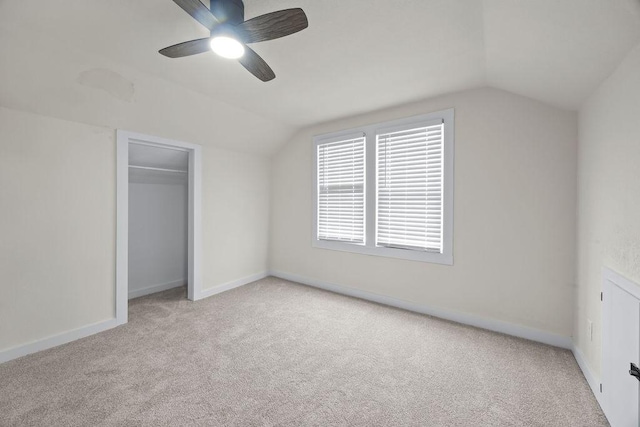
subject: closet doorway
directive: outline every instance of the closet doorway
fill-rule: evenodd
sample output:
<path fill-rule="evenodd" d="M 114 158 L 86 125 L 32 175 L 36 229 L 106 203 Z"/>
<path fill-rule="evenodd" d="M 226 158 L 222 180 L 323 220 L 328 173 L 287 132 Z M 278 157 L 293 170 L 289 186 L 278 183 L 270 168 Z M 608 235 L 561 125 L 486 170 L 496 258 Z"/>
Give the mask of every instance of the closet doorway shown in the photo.
<path fill-rule="evenodd" d="M 201 282 L 200 256 L 201 250 L 201 147 L 197 145 L 119 130 L 117 134 L 117 198 L 116 317 L 119 324 L 127 323 L 129 299 L 187 284 L 189 300 L 200 300 Z"/>

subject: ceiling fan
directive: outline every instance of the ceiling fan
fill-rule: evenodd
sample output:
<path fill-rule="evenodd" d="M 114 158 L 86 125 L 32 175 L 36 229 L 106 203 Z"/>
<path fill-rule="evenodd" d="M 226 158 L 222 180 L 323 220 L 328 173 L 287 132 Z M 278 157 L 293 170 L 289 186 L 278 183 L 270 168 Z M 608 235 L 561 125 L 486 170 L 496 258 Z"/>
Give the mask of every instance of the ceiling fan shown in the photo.
<path fill-rule="evenodd" d="M 308 27 L 308 20 L 303 10 L 299 8 L 282 10 L 266 14 L 244 21 L 244 5 L 242 0 L 210 0 L 210 10 L 198 0 L 172 0 L 180 7 L 210 31 L 210 37 L 188 41 L 164 48 L 159 51 L 162 55 L 172 58 L 184 57 L 201 53 L 212 50 L 221 56 L 238 60 L 246 69 L 262 81 L 269 81 L 275 78 L 275 74 L 266 62 L 246 44 L 270 40 L 286 36 L 302 30 Z"/>

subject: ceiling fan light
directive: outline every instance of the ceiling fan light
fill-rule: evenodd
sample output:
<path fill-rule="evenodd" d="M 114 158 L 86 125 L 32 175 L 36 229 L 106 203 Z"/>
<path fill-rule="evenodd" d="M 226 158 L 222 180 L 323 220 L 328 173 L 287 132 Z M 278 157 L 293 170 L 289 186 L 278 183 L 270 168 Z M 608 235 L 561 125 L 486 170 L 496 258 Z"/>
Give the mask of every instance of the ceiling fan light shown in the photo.
<path fill-rule="evenodd" d="M 244 54 L 245 50 L 243 45 L 235 39 L 230 37 L 224 36 L 216 36 L 211 39 L 210 44 L 211 49 L 217 54 L 223 57 L 233 59 L 241 58 Z"/>

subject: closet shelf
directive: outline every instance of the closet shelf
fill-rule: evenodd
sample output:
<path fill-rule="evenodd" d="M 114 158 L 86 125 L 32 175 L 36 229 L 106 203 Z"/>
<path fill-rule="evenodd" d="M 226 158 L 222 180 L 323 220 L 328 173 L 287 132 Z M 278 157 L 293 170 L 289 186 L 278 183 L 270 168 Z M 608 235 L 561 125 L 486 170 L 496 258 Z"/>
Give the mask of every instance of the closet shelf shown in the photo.
<path fill-rule="evenodd" d="M 139 166 L 133 165 L 129 165 L 129 168 L 144 170 L 155 171 L 165 172 L 176 173 L 185 174 L 189 172 L 182 170 L 170 169 L 151 167 Z"/>

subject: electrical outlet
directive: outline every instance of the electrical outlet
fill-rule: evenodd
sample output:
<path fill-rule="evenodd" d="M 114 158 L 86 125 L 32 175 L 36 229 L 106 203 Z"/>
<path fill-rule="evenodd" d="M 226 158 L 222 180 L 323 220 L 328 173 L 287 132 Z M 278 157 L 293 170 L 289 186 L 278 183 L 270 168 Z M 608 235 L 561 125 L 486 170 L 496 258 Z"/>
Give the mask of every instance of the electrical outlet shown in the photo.
<path fill-rule="evenodd" d="M 588 331 L 589 340 L 592 341 L 593 341 L 593 324 L 591 320 L 587 320 L 588 326 L 587 333 Z"/>

